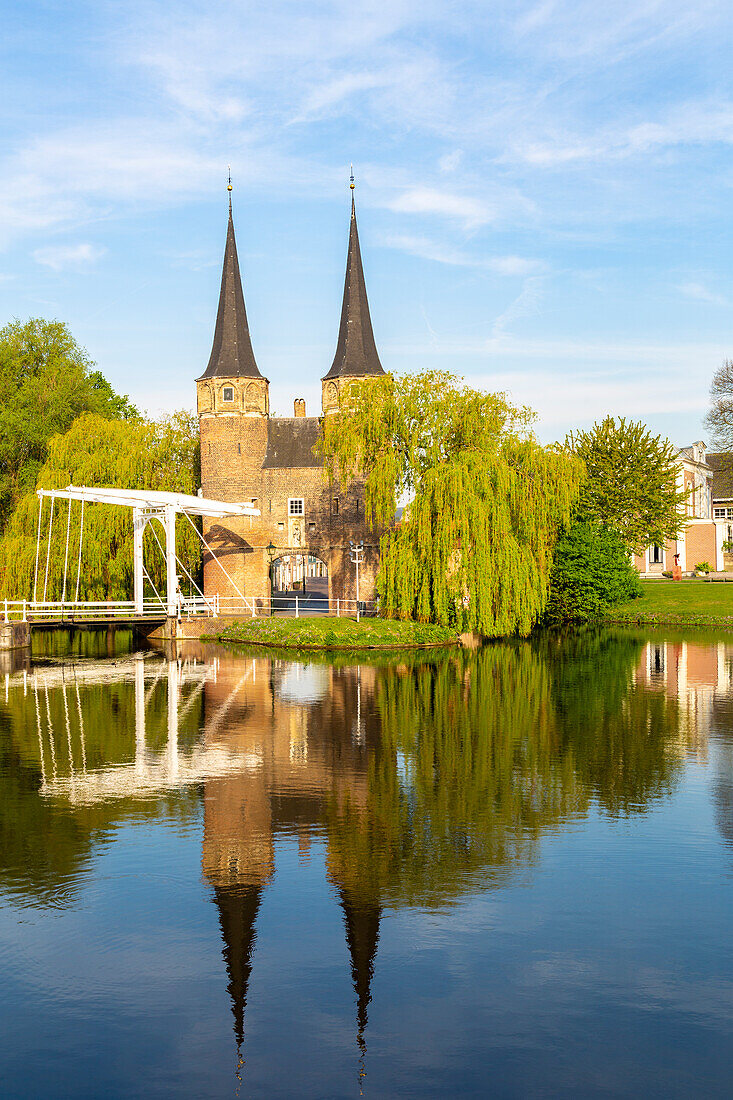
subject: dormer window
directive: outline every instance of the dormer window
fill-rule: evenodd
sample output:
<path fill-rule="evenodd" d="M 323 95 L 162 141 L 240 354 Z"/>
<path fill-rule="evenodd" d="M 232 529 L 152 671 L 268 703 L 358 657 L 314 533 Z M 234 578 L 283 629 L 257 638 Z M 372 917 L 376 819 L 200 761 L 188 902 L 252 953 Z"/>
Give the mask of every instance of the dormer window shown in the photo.
<path fill-rule="evenodd" d="M 234 399 L 234 391 L 233 387 L 223 387 L 223 401 L 228 402 L 232 402 Z"/>

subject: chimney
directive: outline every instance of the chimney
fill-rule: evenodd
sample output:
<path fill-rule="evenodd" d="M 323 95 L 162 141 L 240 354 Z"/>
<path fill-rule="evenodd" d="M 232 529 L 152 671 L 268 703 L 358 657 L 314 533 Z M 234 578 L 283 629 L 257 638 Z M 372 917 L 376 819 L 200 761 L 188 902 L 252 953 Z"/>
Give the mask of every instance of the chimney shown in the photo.
<path fill-rule="evenodd" d="M 306 415 L 305 400 L 301 398 L 294 400 L 294 418 L 304 418 Z"/>

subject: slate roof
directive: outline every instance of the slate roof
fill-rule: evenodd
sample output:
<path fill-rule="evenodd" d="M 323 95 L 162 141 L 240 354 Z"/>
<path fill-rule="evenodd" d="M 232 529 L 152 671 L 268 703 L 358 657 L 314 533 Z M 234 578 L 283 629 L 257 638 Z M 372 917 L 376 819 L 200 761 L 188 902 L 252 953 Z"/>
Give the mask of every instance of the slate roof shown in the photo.
<path fill-rule="evenodd" d="M 728 500 L 733 499 L 733 453 L 719 452 L 721 453 L 708 453 L 706 457 L 708 465 L 713 469 L 712 490 L 712 500 Z"/>
<path fill-rule="evenodd" d="M 323 465 L 312 452 L 320 434 L 320 421 L 318 417 L 299 418 L 269 418 L 268 423 L 268 444 L 265 458 L 262 465 L 262 469 L 312 468 L 319 468 Z"/>
<path fill-rule="evenodd" d="M 240 275 L 230 199 L 228 225 L 219 302 L 213 344 L 210 359 L 202 378 L 221 377 L 262 377 L 256 363 L 251 343 Z"/>
<path fill-rule="evenodd" d="M 374 339 L 361 256 L 353 195 L 352 203 L 349 242 L 342 309 L 336 353 L 331 367 L 324 379 L 351 376 L 371 376 L 384 374 Z"/>

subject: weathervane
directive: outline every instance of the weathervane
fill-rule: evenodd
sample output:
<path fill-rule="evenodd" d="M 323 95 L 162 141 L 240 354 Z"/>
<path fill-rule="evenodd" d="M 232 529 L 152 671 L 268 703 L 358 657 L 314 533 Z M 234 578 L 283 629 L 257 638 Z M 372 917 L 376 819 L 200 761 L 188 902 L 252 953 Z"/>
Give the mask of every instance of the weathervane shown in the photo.
<path fill-rule="evenodd" d="M 227 188 L 228 192 L 232 192 L 231 173 L 231 165 L 228 165 L 228 183 Z"/>
<path fill-rule="evenodd" d="M 353 169 L 353 163 L 350 166 L 350 189 L 353 191 L 355 188 L 355 179 Z"/>

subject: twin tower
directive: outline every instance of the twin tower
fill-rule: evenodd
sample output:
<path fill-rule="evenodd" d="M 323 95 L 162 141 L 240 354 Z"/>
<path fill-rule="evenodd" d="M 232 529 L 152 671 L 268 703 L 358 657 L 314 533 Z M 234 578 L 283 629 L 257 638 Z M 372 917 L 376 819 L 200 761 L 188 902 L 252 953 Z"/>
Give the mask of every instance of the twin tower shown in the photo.
<path fill-rule="evenodd" d="M 218 312 L 211 355 L 205 373 L 197 380 L 199 416 L 223 414 L 269 415 L 269 380 L 262 375 L 256 363 L 251 341 L 239 269 L 230 195 L 228 226 Z M 352 192 L 350 231 L 343 301 L 336 353 L 330 369 L 322 380 L 322 405 L 324 414 L 337 407 L 340 389 L 346 379 L 384 375 L 374 339 L 361 257 L 354 201 Z"/>
<path fill-rule="evenodd" d="M 226 572 L 213 559 L 203 562 L 206 595 L 236 596 L 236 588 L 248 598 L 269 597 L 273 574 L 290 580 L 284 586 L 302 584 L 305 573 L 328 579 L 328 595 L 333 599 L 354 599 L 352 571 L 349 564 L 349 540 L 365 542 L 361 599 L 371 598 L 378 559 L 378 536 L 368 530 L 364 521 L 363 486 L 357 481 L 345 486 L 331 487 L 325 481 L 321 464 L 313 451 L 320 435 L 321 417 L 306 417 L 304 401 L 295 400 L 293 417 L 269 417 L 269 383 L 257 366 L 251 342 L 238 261 L 230 197 L 228 226 L 218 311 L 211 354 L 206 371 L 196 380 L 200 429 L 202 490 L 205 497 L 231 501 L 254 500 L 260 511 L 260 520 L 229 520 L 209 526 L 207 538 L 217 558 L 225 564 Z M 337 410 L 342 390 L 353 380 L 384 376 L 371 324 L 352 192 L 349 244 L 339 333 L 334 361 L 322 381 L 322 414 Z M 274 574 L 272 561 L 285 563 Z"/>

